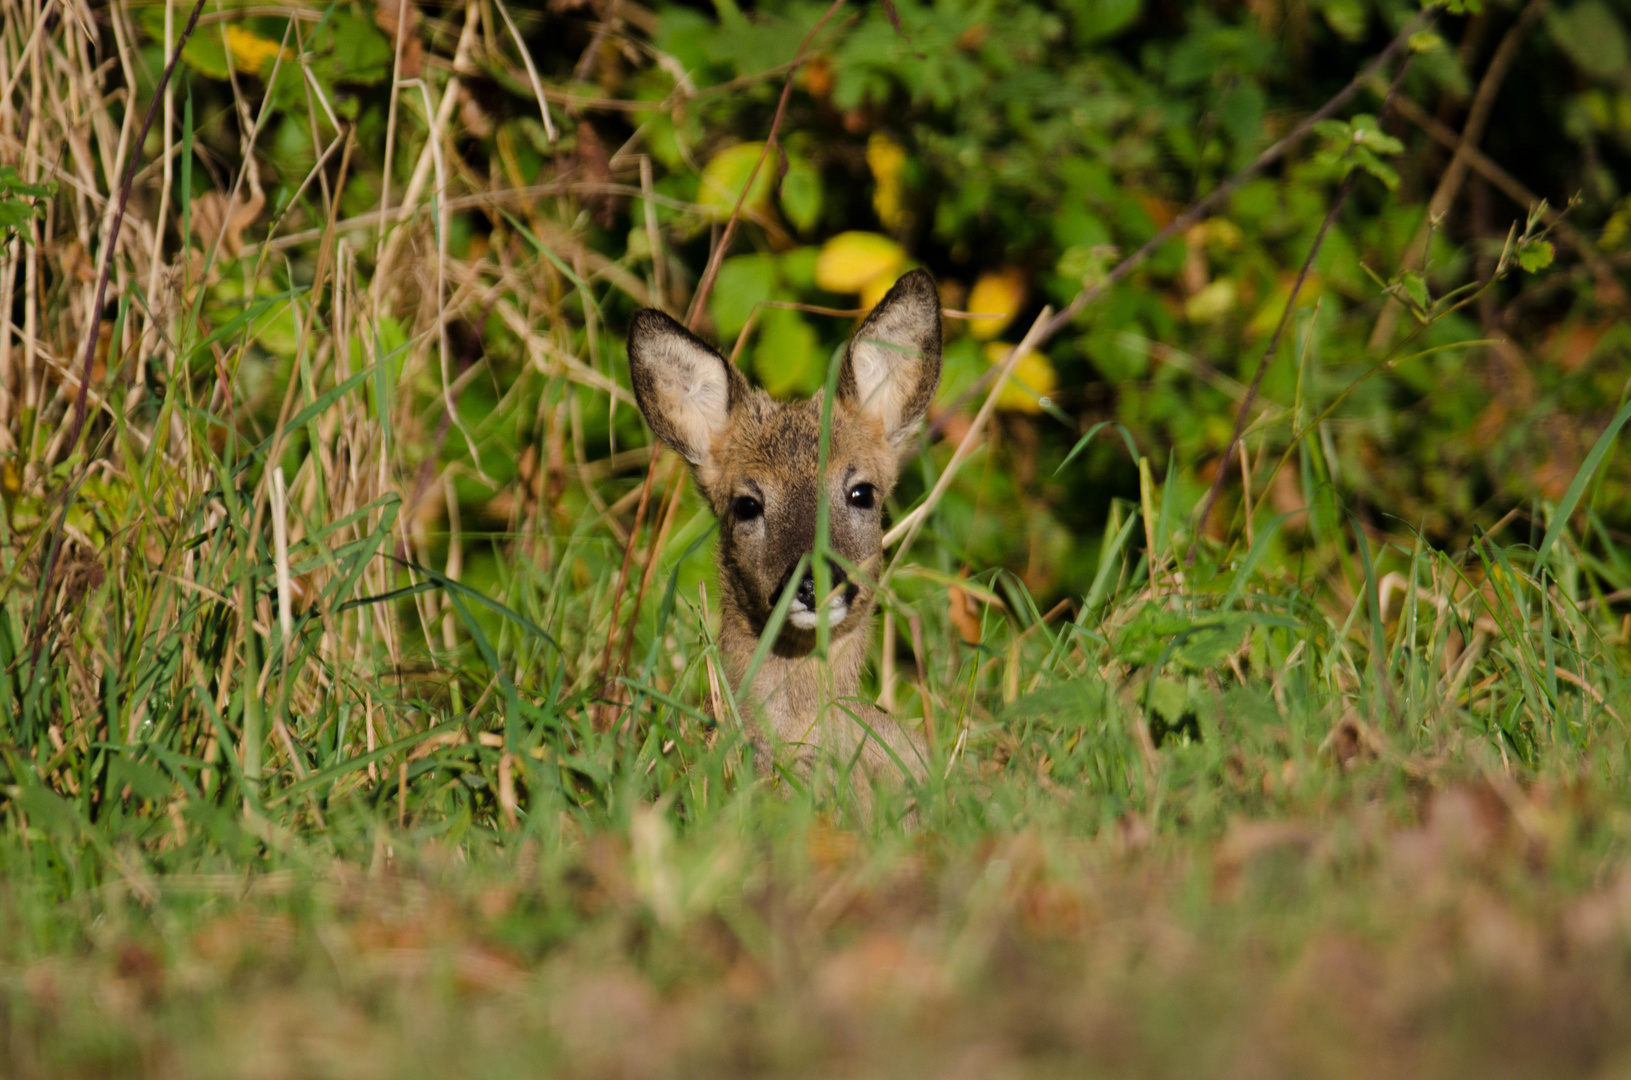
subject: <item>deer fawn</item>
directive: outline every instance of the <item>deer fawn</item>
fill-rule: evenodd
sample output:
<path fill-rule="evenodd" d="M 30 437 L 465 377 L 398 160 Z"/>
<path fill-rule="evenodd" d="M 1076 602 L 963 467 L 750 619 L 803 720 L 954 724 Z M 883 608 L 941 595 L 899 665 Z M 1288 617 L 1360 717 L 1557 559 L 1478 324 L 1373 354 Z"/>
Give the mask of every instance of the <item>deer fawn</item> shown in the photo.
<path fill-rule="evenodd" d="M 730 680 L 754 716 L 748 731 L 761 772 L 778 744 L 796 748 L 794 767 L 806 776 L 819 756 L 845 771 L 853 764 L 865 778 L 898 783 L 902 765 L 918 779 L 924 775 L 923 745 L 877 707 L 855 701 L 869 641 L 876 575 L 882 562 L 882 502 L 895 485 L 904 449 L 934 396 L 941 369 L 941 316 L 937 291 L 930 275 L 920 269 L 901 278 L 865 321 L 847 347 L 833 404 L 826 476 L 817 476 L 822 398 L 782 403 L 750 385 L 735 366 L 664 313 L 647 309 L 636 314 L 628 336 L 631 382 L 640 407 L 657 437 L 690 461 L 700 488 L 721 521 L 718 555 L 722 600 L 721 648 Z M 818 599 L 812 562 L 820 485 L 828 492 L 830 549 L 862 573 L 854 576 L 830 561 L 833 593 Z M 741 685 L 774 609 L 787 588 L 796 590 L 777 638 L 749 687 Z M 813 655 L 822 600 L 831 634 L 827 665 Z M 855 791 L 866 804 L 871 790 L 863 783 Z M 805 568 L 798 582 L 791 579 L 802 559 Z"/>

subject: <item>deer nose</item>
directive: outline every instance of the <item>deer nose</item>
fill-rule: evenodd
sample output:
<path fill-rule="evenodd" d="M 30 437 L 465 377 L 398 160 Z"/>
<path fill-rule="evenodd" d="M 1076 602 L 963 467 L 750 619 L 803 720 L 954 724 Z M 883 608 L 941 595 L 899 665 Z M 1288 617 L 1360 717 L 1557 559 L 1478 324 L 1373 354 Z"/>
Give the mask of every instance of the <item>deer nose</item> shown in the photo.
<path fill-rule="evenodd" d="M 802 603 L 807 610 L 814 610 L 817 603 L 815 575 L 813 567 L 808 567 L 798 583 L 794 598 Z M 835 563 L 829 561 L 831 587 L 845 586 L 848 580 L 847 575 L 843 568 Z M 791 576 L 791 569 L 783 584 L 784 589 Z"/>

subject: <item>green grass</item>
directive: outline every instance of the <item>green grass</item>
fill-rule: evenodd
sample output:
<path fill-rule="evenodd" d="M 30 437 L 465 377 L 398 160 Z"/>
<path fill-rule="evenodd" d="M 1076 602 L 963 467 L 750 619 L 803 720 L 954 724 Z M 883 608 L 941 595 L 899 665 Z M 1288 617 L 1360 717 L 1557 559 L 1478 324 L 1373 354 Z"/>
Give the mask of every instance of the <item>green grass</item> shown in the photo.
<path fill-rule="evenodd" d="M 832 792 L 755 780 L 737 732 L 704 721 L 710 632 L 678 583 L 707 573 L 701 523 L 669 530 L 624 677 L 627 724 L 605 732 L 592 721 L 619 554 L 602 534 L 544 535 L 489 593 L 385 557 L 400 518 L 390 497 L 354 510 L 324 492 L 287 557 L 309 600 L 286 644 L 272 606 L 277 561 L 251 469 L 229 467 L 197 439 L 199 491 L 130 462 L 128 500 L 141 508 L 100 584 L 72 576 L 31 662 L 32 594 L 14 588 L 5 601 L 7 744 L 0 861 L 0 1023 L 17 1075 L 507 1075 L 623 1073 L 1157 1075 L 1189 1073 L 1558 1075 L 1621 1060 L 1627 981 L 1625 639 L 1608 605 L 1575 591 L 1624 553 L 1581 545 L 1563 524 L 1534 546 L 1481 537 L 1459 553 L 1367 534 L 1316 510 L 1306 528 L 1260 515 L 1253 546 L 1204 544 L 1195 567 L 1181 565 L 1185 537 L 1159 486 L 1147 502 L 1156 570 L 1112 518 L 1091 603 L 1047 623 L 1012 574 L 985 575 L 978 642 L 964 644 L 933 578 L 901 576 L 895 621 L 920 618 L 936 760 L 906 825 L 890 801 L 868 818 Z M 296 413 L 290 425 L 326 423 L 358 408 L 344 393 Z M 900 716 L 922 714 L 909 671 L 896 692 Z M 242 626 L 232 614 L 245 597 L 260 618 Z"/>

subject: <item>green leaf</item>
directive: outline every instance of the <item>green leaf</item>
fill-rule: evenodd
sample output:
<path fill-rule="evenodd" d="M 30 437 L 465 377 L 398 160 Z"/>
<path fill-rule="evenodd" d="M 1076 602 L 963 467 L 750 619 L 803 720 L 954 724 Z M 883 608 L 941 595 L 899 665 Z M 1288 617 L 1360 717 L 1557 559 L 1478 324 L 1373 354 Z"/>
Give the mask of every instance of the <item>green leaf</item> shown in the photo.
<path fill-rule="evenodd" d="M 823 371 L 822 357 L 816 332 L 796 311 L 779 309 L 765 309 L 761 316 L 762 328 L 753 349 L 753 370 L 762 387 L 773 396 L 812 393 L 820 384 Z"/>
<path fill-rule="evenodd" d="M 1240 644 L 1247 629 L 1254 626 L 1270 626 L 1285 629 L 1298 629 L 1298 624 L 1289 618 L 1258 612 L 1235 612 L 1205 611 L 1193 616 L 1164 609 L 1151 602 L 1123 630 L 1115 642 L 1115 652 L 1125 662 L 1137 666 L 1158 662 L 1163 668 L 1167 657 L 1194 671 L 1206 670 L 1221 665 Z"/>
<path fill-rule="evenodd" d="M 1218 120 L 1236 146 L 1248 149 L 1258 144 L 1262 136 L 1267 102 L 1262 89 L 1255 81 L 1241 81 L 1221 95 L 1217 105 Z"/>
<path fill-rule="evenodd" d="M 1396 154 L 1402 152 L 1404 148 L 1402 141 L 1374 128 L 1357 129 L 1355 136 L 1360 145 L 1381 154 Z"/>
<path fill-rule="evenodd" d="M 34 200 L 47 198 L 55 194 L 55 182 L 44 184 L 30 184 L 20 178 L 14 166 L 0 167 L 0 236 L 13 231 L 27 243 L 33 243 L 32 231 L 23 229 L 32 219 L 45 217 L 46 205 Z"/>
<path fill-rule="evenodd" d="M 1051 720 L 1054 726 L 1069 729 L 1076 728 L 1101 729 L 1107 712 L 1106 684 L 1084 679 L 1074 679 L 1038 690 L 1018 698 L 1004 709 L 1001 715 L 1006 723 L 1030 720 Z"/>
<path fill-rule="evenodd" d="M 1553 38 L 1574 63 L 1586 74 L 1603 79 L 1620 78 L 1631 63 L 1631 53 L 1624 30 L 1618 18 L 1602 0 L 1584 0 L 1563 11 L 1549 10 L 1546 19 L 1548 28 Z"/>
<path fill-rule="evenodd" d="M 731 257 L 721 264 L 715 287 L 709 299 L 709 311 L 720 339 L 733 338 L 744 330 L 755 306 L 775 296 L 779 282 L 776 259 L 773 255 L 756 253 Z"/>
<path fill-rule="evenodd" d="M 0 202 L 0 228 L 19 230 L 37 215 L 34 207 L 19 201 L 4 200 Z"/>
<path fill-rule="evenodd" d="M 322 82 L 376 85 L 389 79 L 394 58 L 393 44 L 369 19 L 343 11 L 334 11 L 324 26 L 310 40 L 307 47 L 317 58 L 312 67 Z"/>
<path fill-rule="evenodd" d="M 1327 0 L 1323 5 L 1323 13 L 1328 24 L 1338 35 L 1350 42 L 1358 42 L 1364 38 L 1368 21 L 1368 7 L 1355 0 Z"/>
<path fill-rule="evenodd" d="M 1327 139 L 1344 144 L 1353 140 L 1353 127 L 1347 122 L 1331 119 L 1317 121 L 1313 126 L 1315 133 Z"/>
<path fill-rule="evenodd" d="M 1196 626 L 1183 644 L 1174 651 L 1174 657 L 1183 663 L 1197 669 L 1211 669 L 1224 663 L 1228 657 L 1241 643 L 1245 627 L 1238 619 L 1223 618 L 1210 625 L 1204 623 Z"/>
<path fill-rule="evenodd" d="M 815 288 L 815 271 L 819 256 L 819 249 L 811 246 L 792 249 L 781 254 L 779 265 L 782 279 L 787 286 L 795 290 L 810 290 Z"/>
<path fill-rule="evenodd" d="M 15 166 L 0 167 L 0 198 L 20 197 L 39 198 L 55 195 L 57 184 L 53 181 L 43 184 L 33 184 L 23 181 L 19 175 Z"/>
<path fill-rule="evenodd" d="M 1150 708 L 1169 724 L 1176 724 L 1189 709 L 1190 696 L 1186 685 L 1171 677 L 1160 676 L 1149 689 L 1148 702 Z"/>
<path fill-rule="evenodd" d="M 766 145 L 761 142 L 744 142 L 721 151 L 703 168 L 697 198 L 698 204 L 709 209 L 721 220 L 728 218 L 752 177 L 752 188 L 742 202 L 745 211 L 760 208 L 766 204 L 778 165 L 774 158 L 767 158 L 762 166 L 757 165 Z"/>
<path fill-rule="evenodd" d="M 1518 261 L 1523 270 L 1529 273 L 1535 273 L 1550 266 L 1554 257 L 1554 248 L 1551 242 L 1542 240 L 1529 240 L 1519 246 L 1517 254 Z"/>
<path fill-rule="evenodd" d="M 806 159 L 794 156 L 789 158 L 787 171 L 782 180 L 780 191 L 781 208 L 788 221 L 801 233 L 810 233 L 819 222 L 823 203 L 823 194 L 819 173 Z"/>
<path fill-rule="evenodd" d="M 1354 168 L 1359 168 L 1379 180 L 1391 191 L 1397 189 L 1400 181 L 1396 171 L 1376 156 L 1368 149 L 1362 146 L 1356 146 L 1352 155 L 1348 171 Z"/>
<path fill-rule="evenodd" d="M 1072 17 L 1077 45 L 1086 45 L 1112 38 L 1133 23 L 1140 13 L 1143 0 L 1076 0 L 1072 5 Z"/>
<path fill-rule="evenodd" d="M 189 39 L 182 51 L 182 59 L 195 71 L 213 80 L 225 82 L 230 76 L 226 48 L 222 37 L 221 24 L 212 27 L 202 28 Z"/>
<path fill-rule="evenodd" d="M 1430 305 L 1430 298 L 1424 277 L 1420 272 L 1410 271 L 1401 275 L 1398 281 L 1399 287 L 1418 308 L 1425 309 Z"/>
<path fill-rule="evenodd" d="M 1620 409 L 1594 445 L 1566 492 L 1553 517 L 1546 533 L 1536 553 L 1535 566 L 1544 566 L 1547 555 L 1566 525 L 1592 477 L 1596 472 L 1621 429 L 1631 417 L 1631 401 L 1627 401 Z"/>
<path fill-rule="evenodd" d="M 1155 604 L 1148 604 L 1135 618 L 1125 626 L 1114 642 L 1115 651 L 1122 660 L 1134 665 L 1144 665 L 1154 662 L 1161 654 L 1168 640 L 1191 627 L 1192 621 L 1182 614 L 1166 610 Z"/>

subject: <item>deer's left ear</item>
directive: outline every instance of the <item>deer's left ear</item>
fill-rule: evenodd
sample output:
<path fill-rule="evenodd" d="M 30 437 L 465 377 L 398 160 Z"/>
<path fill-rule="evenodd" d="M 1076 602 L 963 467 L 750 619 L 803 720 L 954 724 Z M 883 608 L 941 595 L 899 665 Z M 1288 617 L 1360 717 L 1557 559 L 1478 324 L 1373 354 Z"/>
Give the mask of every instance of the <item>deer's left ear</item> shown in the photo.
<path fill-rule="evenodd" d="M 849 344 L 838 386 L 839 396 L 865 414 L 879 418 L 890 441 L 899 444 L 917 429 L 937 389 L 941 368 L 941 316 L 938 292 L 928 271 L 920 269 L 903 276 L 873 310 Z"/>

